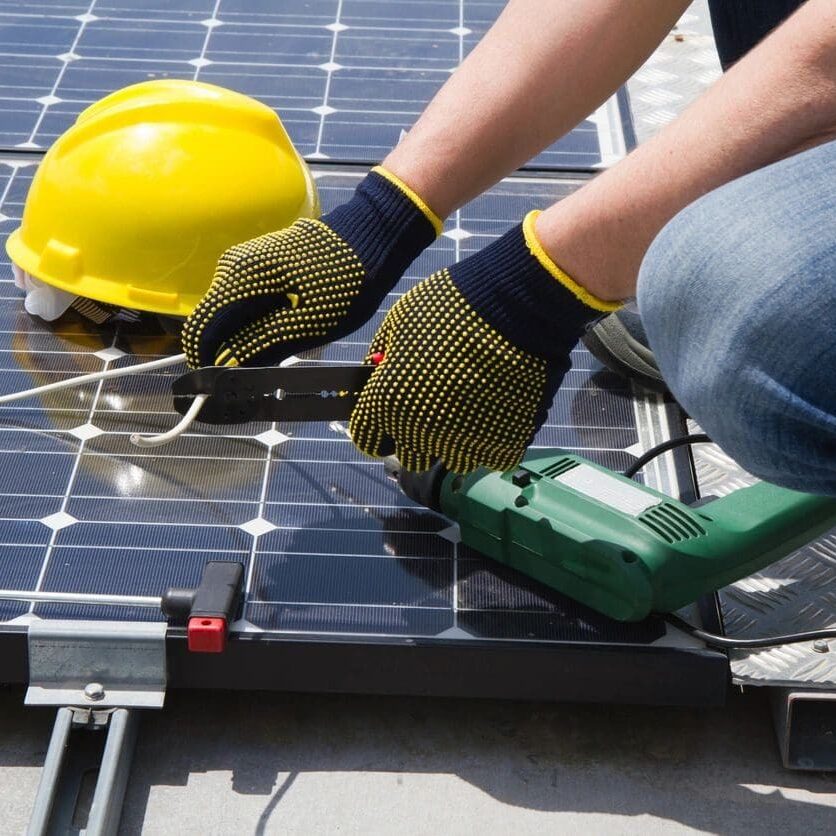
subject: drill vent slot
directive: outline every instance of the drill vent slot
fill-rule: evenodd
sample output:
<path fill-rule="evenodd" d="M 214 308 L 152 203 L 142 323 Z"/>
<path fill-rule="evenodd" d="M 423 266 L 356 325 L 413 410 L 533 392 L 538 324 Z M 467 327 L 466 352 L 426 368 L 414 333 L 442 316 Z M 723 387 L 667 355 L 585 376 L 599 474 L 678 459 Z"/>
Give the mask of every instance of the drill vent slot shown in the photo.
<path fill-rule="evenodd" d="M 706 534 L 705 529 L 689 514 L 676 506 L 666 503 L 662 503 L 643 513 L 639 518 L 644 525 L 667 542 L 672 543 L 695 539 Z"/>
<path fill-rule="evenodd" d="M 554 479 L 568 472 L 577 466 L 578 462 L 568 457 L 565 457 L 550 465 L 541 472 L 541 476 Z"/>

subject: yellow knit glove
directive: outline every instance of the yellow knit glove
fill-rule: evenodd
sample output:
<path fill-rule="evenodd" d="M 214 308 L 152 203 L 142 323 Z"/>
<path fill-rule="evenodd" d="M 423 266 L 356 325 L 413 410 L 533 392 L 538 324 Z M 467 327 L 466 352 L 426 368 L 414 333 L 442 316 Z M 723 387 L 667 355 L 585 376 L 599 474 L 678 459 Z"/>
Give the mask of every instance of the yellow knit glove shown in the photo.
<path fill-rule="evenodd" d="M 289 355 L 335 341 L 362 326 L 376 312 L 379 304 L 409 264 L 434 238 L 442 225 L 420 198 L 396 177 L 378 166 L 360 183 L 352 199 L 319 220 L 300 219 L 288 228 L 236 245 L 222 254 L 209 290 L 183 326 L 182 343 L 189 366 L 278 363 Z"/>
<path fill-rule="evenodd" d="M 533 234 L 534 215 L 474 256 L 429 277 L 407 293 L 389 311 L 371 344 L 366 362 L 376 355 L 384 357 L 363 389 L 349 422 L 353 443 L 363 452 L 377 457 L 394 452 L 406 470 L 421 472 L 439 459 L 447 470 L 463 474 L 482 466 L 502 471 L 517 466 L 545 418 L 555 393 L 570 365 L 569 354 L 588 323 L 619 305 L 596 300 L 549 261 Z"/>

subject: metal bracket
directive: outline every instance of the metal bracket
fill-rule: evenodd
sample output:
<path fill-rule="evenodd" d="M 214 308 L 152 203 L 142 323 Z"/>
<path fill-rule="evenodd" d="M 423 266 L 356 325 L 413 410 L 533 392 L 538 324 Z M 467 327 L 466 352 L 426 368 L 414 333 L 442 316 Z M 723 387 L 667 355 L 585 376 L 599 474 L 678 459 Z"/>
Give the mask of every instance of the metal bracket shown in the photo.
<path fill-rule="evenodd" d="M 137 734 L 138 712 L 123 708 L 107 710 L 77 709 L 63 707 L 58 710 L 26 836 L 46 836 L 57 833 L 83 833 L 87 836 L 113 836 L 117 834 Z M 91 769 L 97 772 L 95 790 L 83 823 L 78 821 L 77 812 L 85 776 Z"/>
<path fill-rule="evenodd" d="M 783 764 L 786 768 L 795 770 L 836 771 L 836 692 L 827 690 L 807 690 L 783 688 L 771 691 L 776 734 Z"/>
<path fill-rule="evenodd" d="M 161 708 L 164 702 L 166 683 L 165 624 L 103 621 L 44 620 L 31 622 L 28 632 L 30 683 L 25 700 L 27 705 L 140 708 Z"/>

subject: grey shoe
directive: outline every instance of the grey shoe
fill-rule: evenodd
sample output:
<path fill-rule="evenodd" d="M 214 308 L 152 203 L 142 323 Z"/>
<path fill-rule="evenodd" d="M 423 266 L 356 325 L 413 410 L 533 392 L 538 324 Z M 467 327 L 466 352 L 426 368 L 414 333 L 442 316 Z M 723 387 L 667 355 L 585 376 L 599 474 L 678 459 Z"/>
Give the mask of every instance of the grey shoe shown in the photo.
<path fill-rule="evenodd" d="M 610 370 L 624 377 L 635 381 L 645 388 L 657 392 L 665 393 L 669 391 L 663 379 L 652 352 L 635 303 L 631 303 L 602 319 L 583 336 L 582 341 L 591 353 Z"/>

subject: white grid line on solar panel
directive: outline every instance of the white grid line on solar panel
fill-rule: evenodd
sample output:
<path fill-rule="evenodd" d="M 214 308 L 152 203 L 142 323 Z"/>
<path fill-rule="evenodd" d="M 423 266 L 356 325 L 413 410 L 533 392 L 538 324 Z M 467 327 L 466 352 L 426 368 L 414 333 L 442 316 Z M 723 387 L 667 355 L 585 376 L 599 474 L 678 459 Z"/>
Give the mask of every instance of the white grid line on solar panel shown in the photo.
<path fill-rule="evenodd" d="M 456 7 L 460 5 L 457 1 L 440 3 L 426 2 L 398 2 L 389 1 L 365 4 L 369 9 L 367 14 L 361 14 L 357 7 L 361 4 L 349 2 L 344 17 L 352 22 L 351 26 L 362 25 L 352 21 L 383 21 L 397 24 L 412 25 L 416 28 L 435 27 L 444 23 L 450 27 L 456 26 Z M 252 25 L 261 25 L 272 21 L 302 16 L 286 11 L 256 11 L 249 9 L 240 11 L 230 5 L 228 0 L 224 0 L 222 19 L 241 24 L 252 21 Z M 466 4 L 469 10 L 480 8 L 490 9 L 491 13 L 476 22 L 467 22 L 475 30 L 482 29 L 489 23 L 504 4 L 500 3 L 483 4 L 470 2 Z M 324 21 L 329 20 L 329 15 L 322 13 L 319 18 Z M 412 16 L 418 11 L 424 11 L 424 17 Z M 313 12 L 308 12 L 304 19 L 308 19 Z M 459 15 L 459 26 L 464 22 Z M 239 20 L 245 16 L 248 20 Z"/>
<path fill-rule="evenodd" d="M 381 110 L 373 108 L 352 108 L 340 107 L 335 113 L 319 114 L 321 121 L 328 117 L 328 125 L 352 125 L 361 126 L 365 123 L 338 118 L 342 116 L 370 115 L 377 116 L 416 116 L 421 114 L 421 105 L 415 110 L 397 110 L 391 109 Z M 283 106 L 280 114 L 305 114 L 314 112 L 312 108 L 303 107 Z M 574 150 L 567 148 L 561 148 L 552 152 L 570 156 L 590 156 L 590 150 Z M 62 103 L 86 105 L 92 103 L 96 98 L 92 97 L 83 99 L 76 99 L 68 98 L 62 99 Z M 575 136 L 586 133 L 598 135 L 594 128 L 587 128 L 582 125 L 575 128 L 572 132 Z M 32 102 L 30 98 L 20 97 L 0 96 L 0 101 L 11 102 Z M 374 124 L 379 127 L 397 127 L 402 123 L 377 120 Z M 61 109 L 55 106 L 43 105 L 44 112 L 61 113 Z M 390 146 L 369 144 L 368 148 L 390 148 Z M 293 124 L 292 120 L 283 119 L 284 124 Z M 269 96 L 263 96 L 262 99 L 269 99 Z M 358 103 L 364 101 L 357 98 Z M 33 134 L 38 132 L 36 127 Z"/>
<path fill-rule="evenodd" d="M 318 526 L 293 526 L 274 524 L 274 531 L 306 531 L 374 533 L 380 530 L 372 527 L 365 529 Z M 78 520 L 80 524 L 88 525 L 129 526 L 167 527 L 166 523 L 147 521 L 128 520 L 124 521 L 105 519 L 86 518 Z M 195 523 L 183 522 L 178 524 L 178 528 L 217 528 L 225 530 L 230 528 L 229 524 L 223 523 Z M 425 529 L 402 529 L 398 528 L 397 534 L 408 534 L 423 535 L 434 533 Z M 14 517 L 0 517 L 0 522 L 21 522 L 20 518 Z M 38 545 L 30 543 L 0 543 L 0 545 Z M 105 549 L 113 546 L 100 546 Z M 244 503 L 252 506 L 256 503 Z M 275 554 L 281 552 L 269 552 Z M 249 536 L 254 536 L 245 532 Z"/>
<path fill-rule="evenodd" d="M 255 569 L 257 548 L 261 534 L 256 533 L 253 537 L 246 569 L 246 574 L 244 586 L 245 594 L 243 615 L 246 617 L 248 601 L 252 586 L 253 573 Z M 257 519 L 263 519 L 270 478 L 272 459 L 271 449 L 267 447 L 259 499 L 258 504 Z M 276 430 L 276 423 L 272 423 L 272 429 Z"/>
<path fill-rule="evenodd" d="M 155 459 L 193 461 L 199 462 L 214 456 L 205 457 L 190 455 L 138 453 L 129 452 L 125 453 L 98 452 L 93 450 L 77 451 L 35 450 L 27 451 L 12 448 L 0 449 L 2 453 L 25 453 L 32 456 L 56 456 L 73 457 L 81 455 L 88 459 L 100 458 L 105 459 Z M 268 459 L 268 463 L 301 464 L 332 464 L 377 467 L 376 462 L 346 461 L 336 462 L 332 459 L 296 458 L 282 456 L 276 459 Z M 620 427 L 609 425 L 605 427 L 577 426 L 546 424 L 544 429 L 621 430 L 634 430 L 635 427 Z M 589 445 L 573 445 L 573 450 L 585 452 L 624 452 L 622 447 L 604 447 Z M 224 455 L 223 460 L 227 462 L 260 462 L 264 460 L 264 456 L 240 456 Z M 204 438 L 208 440 L 216 441 L 220 438 L 227 439 L 247 439 L 245 437 L 192 434 L 186 438 Z M 71 431 L 41 430 L 30 430 L 41 435 L 52 433 L 58 435 L 72 435 Z M 309 438 L 291 437 L 292 441 L 321 442 L 317 437 Z M 128 436 L 132 433 L 118 433 L 108 431 L 107 435 Z"/>
<path fill-rule="evenodd" d="M 259 550 L 258 555 L 278 556 L 340 558 L 340 557 L 376 559 L 390 561 L 401 561 L 406 560 L 426 562 L 439 561 L 449 562 L 452 558 L 448 556 L 384 554 L 370 552 L 306 551 L 274 550 Z M 143 551 L 153 552 L 188 553 L 246 553 L 247 549 L 212 549 L 201 546 L 193 548 L 169 546 L 151 546 L 144 543 L 141 547 Z M 54 551 L 84 550 L 97 551 L 109 551 L 130 547 L 121 545 L 98 544 L 82 542 L 83 543 L 61 544 L 54 546 Z M 29 547 L 37 547 L 42 544 L 35 544 L 31 543 L 0 543 L 0 546 Z M 428 535 L 426 531 L 408 532 L 397 530 L 397 535 Z M 298 530 L 307 532 L 326 531 L 330 530 L 311 527 Z M 248 535 L 256 542 L 260 535 Z M 362 533 L 373 534 L 378 533 L 370 530 Z M 248 586 L 246 593 L 249 598 L 251 590 Z M 87 524 L 90 522 L 86 520 L 79 524 Z"/>
<path fill-rule="evenodd" d="M 196 82 L 202 68 L 201 62 L 205 61 L 205 55 L 213 29 L 214 28 L 206 25 L 206 32 L 200 54 L 195 61 L 195 68 L 193 78 Z M 221 0 L 215 0 L 215 4 L 211 15 L 211 19 L 215 19 L 220 6 Z"/>
<path fill-rule="evenodd" d="M 69 502 L 86 440 L 82 439 L 79 444 L 72 469 L 68 479 L 67 484 L 58 513 L 66 513 L 66 508 Z M 35 586 L 36 591 L 41 590 L 49 565 L 59 529 L 54 528 L 46 548 L 41 567 Z M 95 395 L 89 411 L 88 422 L 92 420 L 104 381 L 100 381 L 97 386 Z M 30 606 L 29 613 L 34 612 L 34 602 Z"/>
<path fill-rule="evenodd" d="M 275 556 L 340 558 L 341 557 L 375 559 L 391 561 L 401 561 L 405 560 L 425 562 L 440 561 L 449 562 L 453 558 L 448 556 L 384 554 L 368 552 L 344 552 L 330 551 L 326 553 L 319 551 L 259 550 L 256 555 Z M 246 554 L 248 550 L 244 548 L 238 549 L 214 549 L 203 546 L 193 548 L 170 546 L 153 546 L 143 543 L 141 547 L 143 552 L 183 553 L 196 554 Z M 83 542 L 78 543 L 54 545 L 53 552 L 86 550 L 106 552 L 124 548 L 138 548 L 134 546 L 113 545 Z M 31 548 L 43 547 L 43 544 L 27 542 L 0 543 L 0 547 Z M 428 535 L 426 531 L 410 532 L 397 530 L 397 535 Z M 311 527 L 298 530 L 308 532 L 325 532 L 330 530 Z M 256 541 L 260 535 L 247 535 Z M 249 599 L 251 588 L 246 587 L 246 594 Z M 76 524 L 90 524 L 86 519 Z M 374 534 L 378 532 L 370 530 L 362 533 Z M 251 552 L 249 564 L 252 565 L 253 556 Z"/>
<path fill-rule="evenodd" d="M 331 48 L 328 64 L 332 65 L 327 70 L 327 75 L 321 108 L 320 121 L 314 151 L 314 155 L 321 154 L 322 141 L 327 113 L 329 106 L 328 102 L 333 75 L 333 66 L 335 66 L 335 57 L 339 32 L 340 17 L 342 10 L 343 0 L 339 0 L 336 13 L 335 26 L 333 31 Z"/>
<path fill-rule="evenodd" d="M 396 31 L 445 34 L 452 34 L 462 39 L 482 32 L 486 27 L 473 24 L 476 28 L 465 27 L 463 13 L 458 14 L 458 29 L 470 29 L 464 32 L 452 32 L 456 24 L 455 11 L 446 21 L 440 18 L 374 15 L 359 17 L 350 11 L 354 4 L 348 3 L 349 12 L 339 11 L 313 18 L 308 14 L 281 13 L 260 15 L 249 12 L 241 13 L 230 10 L 227 3 L 223 6 L 216 0 L 214 8 L 210 10 L 211 1 L 203 12 L 190 17 L 180 18 L 172 16 L 177 10 L 167 7 L 162 16 L 148 16 L 146 9 L 128 7 L 118 10 L 109 9 L 99 2 L 94 23 L 159 24 L 177 26 L 203 26 L 207 28 L 226 27 L 259 29 L 288 28 L 319 30 L 333 26 L 335 22 L 346 27 L 343 31 Z M 0 11 L 0 18 L 19 18 L 50 22 L 70 22 L 77 19 L 71 11 L 60 10 L 52 14 L 38 14 L 22 11 L 18 7 L 11 11 Z M 380 9 L 389 9 L 398 4 L 390 2 L 379 2 Z M 204 19 L 214 19 L 220 22 L 214 26 L 206 27 Z"/>
<path fill-rule="evenodd" d="M 391 140 L 383 144 L 370 146 L 364 142 L 364 149 L 367 155 L 370 150 L 374 150 L 376 158 L 388 151 L 392 144 Z M 591 152 L 591 149 L 584 152 L 578 152 L 567 149 L 563 149 L 560 151 L 547 151 L 543 153 L 548 157 L 563 153 L 570 155 L 575 155 L 580 158 L 588 158 Z M 320 120 L 320 129 L 318 133 L 318 137 L 314 152 L 314 156 L 327 156 L 322 154 L 320 150 L 322 145 L 322 128 L 324 127 L 326 116 L 331 114 L 322 113 Z M 331 119 L 328 124 L 335 127 L 344 126 L 352 127 L 359 124 L 351 120 Z M 329 148 L 332 144 L 337 148 L 354 148 L 355 146 L 350 143 L 329 142 Z M 341 111 L 345 111 L 350 115 L 359 115 L 363 113 L 368 115 L 371 111 L 359 111 L 352 109 L 340 108 Z M 209 36 L 207 35 L 204 40 L 203 49 L 201 56 L 198 60 L 202 60 L 209 41 Z M 462 44 L 464 36 L 460 31 L 458 35 L 459 41 L 459 53 L 462 54 Z M 57 136 L 55 132 L 43 131 L 44 138 Z M 333 60 L 327 65 L 329 75 L 328 82 L 330 85 L 330 78 L 332 71 Z M 390 59 L 386 63 L 387 70 L 390 71 L 394 68 Z M 336 37 L 338 33 L 335 29 L 333 43 L 331 47 L 335 47 L 337 42 Z M 391 127 L 403 128 L 402 123 L 397 123 Z M 307 148 L 307 143 L 303 142 L 300 143 L 303 148 Z M 208 27 L 210 34 L 216 30 L 214 28 Z M 352 102 L 356 100 L 349 98 L 345 101 Z M 195 69 L 199 71 L 202 67 L 198 66 Z M 379 126 L 386 127 L 385 122 Z M 291 119 L 288 124 L 294 124 Z M 410 110 L 409 115 L 414 115 Z M 332 56 L 335 54 L 332 48 Z M 92 98 L 84 100 L 87 101 L 92 100 Z M 351 66 L 346 69 L 352 70 Z M 192 73 L 196 77 L 197 73 Z M 31 138 L 27 142 L 32 142 Z M 206 73 L 210 76 L 211 81 L 211 74 Z"/>
<path fill-rule="evenodd" d="M 0 335 L 7 334 L 12 334 L 20 336 L 55 336 L 56 334 L 47 329 L 28 330 L 24 329 L 0 329 Z M 162 358 L 171 355 L 138 351 L 133 351 L 132 356 L 151 359 L 156 358 Z M 67 331 L 63 330 L 56 336 L 65 337 L 73 336 L 88 337 L 90 332 L 80 331 Z M 573 348 L 570 354 L 573 359 L 588 357 L 592 356 L 585 349 Z M 343 339 L 338 344 L 346 346 L 368 347 L 368 341 L 354 341 Z M 19 302 L 22 298 L 23 293 L 19 292 L 11 296 L 0 296 L 0 300 Z M 577 366 L 573 364 L 573 371 L 589 371 L 598 370 L 598 366 L 586 368 Z M 77 352 L 69 350 L 44 351 L 44 353 L 68 353 L 77 356 Z M 168 377 L 177 376 L 177 372 L 166 375 L 157 374 L 152 376 Z M 13 280 L 0 280 L 0 284 L 13 284 Z M 13 349 L 0 349 L 0 353 L 5 352 L 15 353 Z M 303 360 L 307 363 L 316 361 Z"/>
<path fill-rule="evenodd" d="M 291 55 L 304 60 L 297 65 L 316 67 L 328 53 L 325 43 L 330 37 L 343 34 L 343 41 L 356 42 L 359 46 L 403 43 L 429 45 L 431 40 L 427 35 L 436 36 L 432 41 L 433 46 L 448 44 L 451 48 L 449 53 L 455 57 L 460 36 L 445 30 L 374 27 L 351 27 L 341 32 L 331 31 L 328 26 L 310 25 L 253 25 L 251 30 L 240 23 L 217 30 L 209 29 L 208 47 L 216 54 L 241 54 L 241 47 L 222 50 L 212 45 L 211 35 L 220 40 L 229 40 L 233 36 L 250 40 L 250 46 L 273 37 L 281 42 L 278 48 L 245 50 L 247 55 Z M 109 53 L 154 52 L 164 62 L 168 54 L 189 54 L 194 58 L 199 50 L 188 43 L 138 45 L 105 43 L 86 43 L 76 53 L 75 48 L 83 32 L 88 32 L 90 38 L 126 34 L 137 38 L 148 34 L 193 36 L 196 46 L 205 35 L 207 27 L 171 21 L 153 20 L 146 21 L 127 18 L 102 18 L 93 23 L 68 21 L 65 25 L 40 26 L 35 32 L 71 30 L 76 25 L 79 29 L 69 52 L 84 58 L 104 57 L 98 51 Z M 0 32 L 0 55 L 55 57 L 46 50 L 54 46 L 40 38 L 29 43 L 12 36 L 7 42 Z M 452 61 L 446 57 L 428 54 L 406 56 L 390 55 L 385 63 L 375 64 L 376 68 L 387 69 L 402 60 L 414 60 L 436 66 L 449 73 Z M 322 39 L 323 51 L 318 54 L 309 48 L 293 51 L 294 43 L 315 35 Z M 29 32 L 33 27 L 7 19 L 3 28 L 11 32 L 17 29 Z M 136 23 L 150 23 L 149 29 L 138 29 Z M 16 49 L 11 52 L 1 48 L 7 44 Z M 335 43 L 331 60 L 337 60 Z M 116 25 L 100 26 L 104 20 Z M 340 56 L 342 60 L 350 60 L 350 56 Z M 28 51 L 30 45 L 36 52 Z"/>
<path fill-rule="evenodd" d="M 115 496 L 111 494 L 92 494 L 73 494 L 73 500 L 105 500 L 109 502 L 171 502 L 198 505 L 205 505 L 208 500 L 204 496 L 196 497 L 172 496 L 161 497 L 157 496 Z M 357 502 L 313 502 L 305 500 L 284 501 L 272 498 L 267 504 L 269 509 L 273 506 L 311 508 L 357 508 Z M 364 502 L 363 507 L 375 511 L 416 511 L 415 505 L 408 501 L 394 505 L 383 505 L 372 502 Z M 258 504 L 254 500 L 234 499 L 215 500 L 218 504 L 229 505 L 238 505 L 249 508 L 254 507 Z M 60 499 L 64 494 L 54 493 L 39 493 L 37 498 L 50 499 Z M 32 497 L 31 493 L 0 492 L 0 496 L 19 497 Z M 30 517 L 23 520 L 23 522 L 40 522 Z"/>
<path fill-rule="evenodd" d="M 349 607 L 368 608 L 435 610 L 449 611 L 452 607 L 442 604 L 437 606 L 407 603 L 389 604 L 346 602 L 280 600 L 260 599 L 253 599 L 250 603 L 267 605 L 284 606 Z M 506 608 L 490 606 L 482 607 L 464 606 L 456 602 L 456 611 L 463 613 L 480 613 L 484 612 L 513 614 L 524 613 L 530 614 L 535 613 L 547 614 L 551 612 L 547 607 L 534 605 Z M 443 558 L 429 558 L 436 560 L 448 560 Z M 274 632 L 292 632 L 285 630 L 277 630 Z M 413 559 L 411 558 L 397 558 L 401 559 Z M 354 635 L 364 635 L 359 633 Z"/>
<path fill-rule="evenodd" d="M 27 140 L 21 144 L 25 145 L 32 144 L 35 137 L 47 112 L 49 105 L 49 100 L 55 98 L 56 91 L 67 69 L 69 62 L 62 62 L 54 82 L 42 105 L 41 111 L 37 118 L 33 127 L 30 132 Z M 81 21 L 74 38 L 68 50 L 71 55 L 77 46 L 86 26 L 86 21 Z M 87 8 L 86 14 L 89 15 L 95 6 L 96 0 L 91 0 Z"/>
<path fill-rule="evenodd" d="M 134 502 L 150 502 L 181 503 L 199 505 L 205 505 L 207 501 L 206 497 L 138 496 L 117 496 L 105 494 L 73 494 L 73 500 L 96 500 L 117 501 L 129 503 Z M 291 501 L 271 500 L 267 503 L 268 507 L 276 506 L 328 508 L 332 507 L 354 509 L 358 507 L 356 502 L 333 502 Z M 363 506 L 373 510 L 405 510 L 416 511 L 416 505 L 406 502 L 402 504 L 378 504 L 371 502 L 365 502 Z M 254 507 L 258 504 L 253 500 L 244 500 L 232 498 L 224 498 L 222 504 Z M 0 492 L 0 496 L 32 498 L 32 493 Z M 46 498 L 61 499 L 64 494 L 43 493 L 38 493 L 37 498 Z M 22 521 L 29 521 L 38 522 L 38 519 L 27 518 Z"/>

